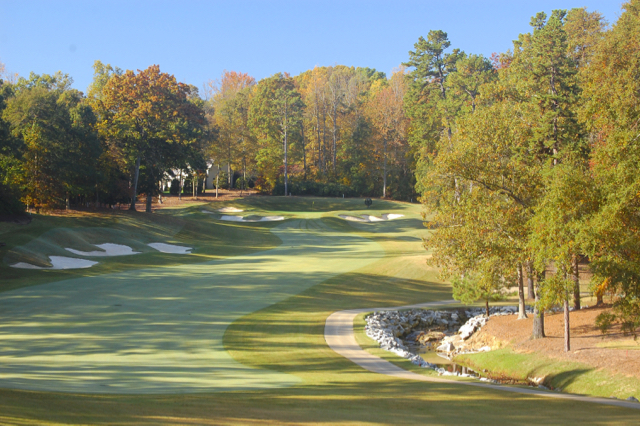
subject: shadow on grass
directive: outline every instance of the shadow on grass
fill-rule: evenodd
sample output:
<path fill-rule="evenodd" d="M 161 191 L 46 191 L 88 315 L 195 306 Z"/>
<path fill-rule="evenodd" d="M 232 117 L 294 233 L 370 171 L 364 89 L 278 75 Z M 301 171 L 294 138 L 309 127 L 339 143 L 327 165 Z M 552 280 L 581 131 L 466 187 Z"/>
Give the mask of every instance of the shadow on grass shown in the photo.
<path fill-rule="evenodd" d="M 453 385 L 389 380 L 381 376 L 362 372 L 329 376 L 323 383 L 278 390 L 173 396 L 89 396 L 0 390 L 0 422 L 12 424 L 59 422 L 70 424 L 231 424 L 416 424 L 545 424 L 636 424 L 638 412 L 620 408 L 589 404 L 572 401 L 551 400 L 525 395 L 514 395 Z M 66 410 L 51 410 L 57 406 Z"/>
<path fill-rule="evenodd" d="M 557 374 L 549 375 L 547 381 L 550 383 L 556 388 L 564 389 L 568 387 L 574 383 L 578 379 L 582 376 L 594 371 L 594 369 L 580 368 L 574 368 L 576 369 L 567 370 Z"/>

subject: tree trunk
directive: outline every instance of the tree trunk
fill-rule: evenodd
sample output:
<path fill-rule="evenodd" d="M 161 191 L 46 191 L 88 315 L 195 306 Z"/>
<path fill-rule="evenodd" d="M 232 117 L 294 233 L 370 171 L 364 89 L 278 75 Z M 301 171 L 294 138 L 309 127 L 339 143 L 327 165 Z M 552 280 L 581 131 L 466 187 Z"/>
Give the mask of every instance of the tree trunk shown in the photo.
<path fill-rule="evenodd" d="M 319 106 L 317 100 L 317 96 L 316 99 L 316 117 L 317 149 L 317 154 L 318 156 L 317 161 L 318 167 L 318 171 L 321 171 L 322 167 L 321 156 L 321 138 L 320 123 L 319 119 L 320 117 L 320 113 Z"/>
<path fill-rule="evenodd" d="M 572 277 L 574 282 L 573 297 L 574 309 L 579 310 L 581 309 L 580 289 L 579 274 L 579 259 L 578 255 L 574 255 L 573 260 L 573 272 Z"/>
<path fill-rule="evenodd" d="M 215 197 L 218 198 L 219 179 L 219 168 L 218 166 L 218 171 L 216 177 L 216 186 L 215 191 L 216 189 Z"/>
<path fill-rule="evenodd" d="M 489 301 L 488 297 L 486 300 L 485 298 L 485 307 L 487 319 L 490 316 Z"/>
<path fill-rule="evenodd" d="M 535 300 L 534 280 L 533 275 L 534 274 L 533 270 L 533 266 L 531 262 L 527 262 L 527 291 L 528 299 L 531 300 Z"/>
<path fill-rule="evenodd" d="M 306 149 L 306 145 L 304 129 L 304 123 L 303 125 L 301 120 L 301 132 L 302 140 L 303 160 L 303 168 L 304 178 L 306 181 L 307 175 L 307 168 Z"/>
<path fill-rule="evenodd" d="M 541 282 L 544 276 L 544 273 L 538 275 L 538 278 L 535 287 L 535 298 L 533 326 L 532 335 L 531 339 L 538 339 L 546 337 L 544 330 L 544 312 L 540 310 L 538 306 L 540 299 L 540 290 Z"/>
<path fill-rule="evenodd" d="M 153 189 L 149 189 L 146 194 L 146 205 L 145 212 L 150 213 L 151 213 L 152 202 L 153 194 Z M 153 175 L 153 169 L 150 170 L 151 174 L 151 178 L 149 182 L 149 187 L 152 188 L 155 186 L 155 179 Z"/>
<path fill-rule="evenodd" d="M 181 200 L 181 197 L 183 188 L 182 171 L 183 170 L 180 170 L 179 179 L 179 190 L 178 197 L 179 195 L 179 200 Z"/>
<path fill-rule="evenodd" d="M 383 198 L 386 198 L 386 194 L 387 174 L 387 144 L 386 137 L 383 141 Z"/>
<path fill-rule="evenodd" d="M 132 211 L 136 211 L 137 191 L 139 175 L 140 163 L 141 159 L 139 154 L 136 160 L 135 168 L 133 185 L 132 190 L 131 204 L 129 210 Z"/>
<path fill-rule="evenodd" d="M 285 111 L 284 122 L 284 188 L 285 196 L 288 196 L 288 172 L 287 168 L 288 164 L 287 163 L 288 159 L 287 156 L 288 152 L 287 147 L 287 116 L 288 114 L 287 101 L 285 98 L 285 108 L 284 113 Z"/>
<path fill-rule="evenodd" d="M 152 201 L 152 193 L 150 192 L 149 191 L 146 195 L 146 203 L 145 212 L 150 213 L 151 213 Z"/>
<path fill-rule="evenodd" d="M 522 264 L 519 264 L 517 268 L 518 282 L 519 306 L 519 310 L 518 319 L 527 319 L 525 303 L 524 288 L 523 271 Z"/>
<path fill-rule="evenodd" d="M 567 290 L 566 295 L 564 302 L 564 342 L 565 352 L 570 352 L 570 327 L 569 304 L 569 293 Z"/>
<path fill-rule="evenodd" d="M 322 160 L 323 172 L 326 172 L 326 104 L 325 106 L 323 102 L 323 111 L 322 117 L 323 115 L 322 130 Z"/>
<path fill-rule="evenodd" d="M 243 150 L 243 179 L 241 195 L 242 195 L 243 191 L 246 190 L 246 184 L 247 186 L 246 177 L 246 158 Z"/>
<path fill-rule="evenodd" d="M 333 112 L 333 127 L 332 131 L 333 135 L 333 159 L 332 157 L 333 165 L 333 172 L 335 176 L 336 170 L 336 161 L 337 139 L 337 108 L 335 104 L 334 103 Z"/>
<path fill-rule="evenodd" d="M 66 209 L 66 210 L 70 210 L 70 201 L 69 194 L 67 191 L 65 199 Z"/>

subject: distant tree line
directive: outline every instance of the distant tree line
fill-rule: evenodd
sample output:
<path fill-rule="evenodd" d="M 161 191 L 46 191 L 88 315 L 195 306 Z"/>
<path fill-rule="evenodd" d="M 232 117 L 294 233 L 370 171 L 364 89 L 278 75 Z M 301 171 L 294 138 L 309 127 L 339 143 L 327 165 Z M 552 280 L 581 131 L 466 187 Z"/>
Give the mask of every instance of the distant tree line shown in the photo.
<path fill-rule="evenodd" d="M 153 196 L 165 190 L 161 182 L 175 178 L 181 193 L 184 181 L 195 191 L 201 189 L 211 162 L 222 170 L 216 184 L 228 188 L 254 187 L 265 193 L 332 196 L 380 196 L 407 200 L 416 199 L 413 152 L 408 143 L 408 120 L 402 109 L 407 78 L 402 68 L 389 79 L 383 73 L 367 68 L 317 67 L 296 77 L 278 74 L 257 82 L 246 74 L 225 71 L 220 80 L 207 82 L 203 100 L 196 87 L 178 82 L 155 65 L 139 72 L 125 71 L 96 60 L 94 79 L 85 94 L 71 87 L 72 80 L 67 74 L 35 75 L 0 84 L 0 145 L 2 212 L 70 207 L 76 205 L 130 203 L 133 210 L 138 194 L 147 194 L 147 211 Z"/>
<path fill-rule="evenodd" d="M 406 87 L 406 76 L 402 67 L 388 80 L 384 73 L 367 68 L 339 66 L 316 67 L 295 77 L 280 73 L 257 82 L 249 75 L 225 70 L 220 80 L 211 80 L 206 85 L 208 121 L 216 129 L 217 139 L 212 145 L 213 157 L 228 168 L 226 176 L 228 185 L 233 186 L 231 168 L 242 171 L 241 185 L 246 184 L 248 170 L 257 171 L 256 187 L 261 191 L 280 195 L 284 194 L 342 196 L 380 196 L 406 200 L 416 199 L 414 168 L 414 153 L 408 142 L 408 120 L 404 113 L 403 104 Z"/>

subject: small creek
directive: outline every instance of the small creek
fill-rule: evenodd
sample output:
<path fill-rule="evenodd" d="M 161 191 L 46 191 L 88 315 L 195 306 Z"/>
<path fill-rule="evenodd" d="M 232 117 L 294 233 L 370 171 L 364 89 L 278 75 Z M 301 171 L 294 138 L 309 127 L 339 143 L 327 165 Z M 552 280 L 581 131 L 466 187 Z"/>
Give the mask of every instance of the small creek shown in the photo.
<path fill-rule="evenodd" d="M 448 310 L 428 310 L 414 309 L 403 311 L 379 311 L 366 316 L 365 334 L 380 343 L 381 348 L 395 353 L 421 367 L 433 369 L 441 375 L 472 378 L 487 382 L 498 384 L 525 385 L 544 388 L 531 380 L 522 380 L 491 373 L 485 370 L 480 372 L 455 362 L 446 355 L 453 357 L 455 354 L 491 350 L 487 347 L 477 348 L 464 342 L 473 333 L 488 321 L 480 308 L 455 308 Z M 509 315 L 517 312 L 517 307 L 493 307 L 491 315 Z M 441 346 L 440 351 L 436 349 Z"/>
<path fill-rule="evenodd" d="M 413 339 L 412 333 L 402 339 L 409 352 L 415 355 L 419 355 L 423 360 L 436 366 L 436 371 L 444 375 L 453 375 L 474 378 L 483 381 L 502 384 L 517 385 L 524 385 L 538 388 L 538 384 L 528 381 L 522 381 L 507 377 L 496 377 L 485 371 L 483 375 L 466 366 L 457 363 L 436 351 L 436 349 L 441 343 L 441 339 L 429 341 L 421 343 Z M 425 334 L 431 332 L 425 330 Z"/>

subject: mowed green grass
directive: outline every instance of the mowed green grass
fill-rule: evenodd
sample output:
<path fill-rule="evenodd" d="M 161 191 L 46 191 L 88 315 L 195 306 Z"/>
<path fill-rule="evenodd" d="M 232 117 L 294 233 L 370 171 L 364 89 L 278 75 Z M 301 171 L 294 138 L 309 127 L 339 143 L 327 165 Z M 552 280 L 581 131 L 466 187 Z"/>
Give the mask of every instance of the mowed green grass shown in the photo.
<path fill-rule="evenodd" d="M 91 277 L 82 277 L 4 293 L 0 297 L 0 386 L 22 389 L 96 393 L 176 393 L 267 388 L 289 386 L 298 382 L 299 378 L 265 369 L 255 369 L 234 361 L 222 346 L 223 334 L 230 323 L 244 315 L 281 301 L 329 278 L 375 262 L 384 254 L 378 244 L 366 238 L 333 230 L 316 219 L 292 219 L 271 230 L 283 243 L 271 250 L 202 263 L 131 270 Z"/>
<path fill-rule="evenodd" d="M 404 209 L 409 218 L 395 221 L 396 230 L 387 223 L 385 233 L 374 224 L 350 224 L 334 217 L 339 212 L 361 209 L 354 200 L 352 210 L 341 204 L 340 209 L 317 212 L 325 225 L 345 233 L 354 233 L 372 239 L 384 249 L 386 255 L 374 263 L 350 272 L 330 278 L 298 294 L 240 318 L 228 327 L 224 335 L 224 347 L 235 360 L 245 365 L 293 375 L 300 379 L 300 383 L 289 388 L 182 395 L 89 395 L 47 392 L 0 390 L 0 423 L 15 424 L 298 424 L 528 424 L 636 424 L 638 411 L 571 401 L 561 401 L 457 386 L 399 380 L 368 372 L 333 352 L 324 342 L 324 320 L 334 311 L 344 309 L 396 305 L 451 299 L 450 286 L 438 281 L 437 274 L 424 264 L 424 252 L 417 237 L 425 230 L 413 226 L 419 217 L 419 206 L 390 202 L 382 214 Z M 265 201 L 257 198 L 263 211 L 270 202 L 273 212 L 287 212 L 301 216 L 312 213 L 305 210 L 308 199 L 297 201 L 302 204 L 298 213 L 283 198 Z"/>
<path fill-rule="evenodd" d="M 525 381 L 529 378 L 545 377 L 545 385 L 564 392 L 604 397 L 614 397 L 621 399 L 640 395 L 640 383 L 636 378 L 613 374 L 605 370 L 598 370 L 584 363 L 561 361 L 537 353 L 517 353 L 508 348 L 485 353 L 456 356 L 456 361 L 473 369 L 481 370 L 488 369 L 493 377 L 507 377 Z"/>
<path fill-rule="evenodd" d="M 269 230 L 278 223 L 253 224 L 249 223 L 222 223 L 206 214 L 200 213 L 201 205 L 189 208 L 162 210 L 154 214 L 123 212 L 80 213 L 67 216 L 34 215 L 31 223 L 27 225 L 0 222 L 0 241 L 6 244 L 0 248 L 0 292 L 22 287 L 73 278 L 95 276 L 127 270 L 194 263 L 198 263 L 271 249 L 279 245 L 282 241 Z M 68 248 L 85 251 L 98 250 L 93 244 L 111 243 L 127 245 L 143 253 L 127 256 L 89 258 L 100 263 L 88 269 L 58 270 L 33 270 L 13 268 L 8 265 L 25 262 L 48 267 L 48 256 L 54 255 L 72 257 L 80 257 L 64 250 Z M 145 244 L 153 242 L 161 242 L 193 247 L 193 254 L 186 256 L 158 252 Z"/>

